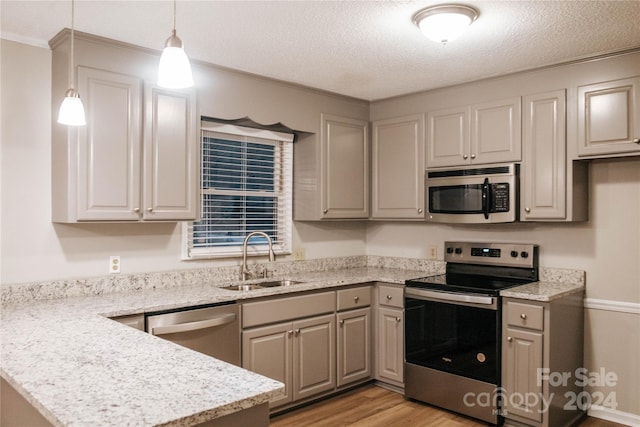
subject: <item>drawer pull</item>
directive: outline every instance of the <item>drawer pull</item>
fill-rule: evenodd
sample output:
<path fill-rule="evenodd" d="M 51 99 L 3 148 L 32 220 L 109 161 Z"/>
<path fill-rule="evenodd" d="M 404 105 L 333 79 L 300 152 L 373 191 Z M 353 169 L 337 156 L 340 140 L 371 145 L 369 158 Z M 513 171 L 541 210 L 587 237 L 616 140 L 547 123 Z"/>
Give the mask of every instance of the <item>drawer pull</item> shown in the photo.
<path fill-rule="evenodd" d="M 527 315 L 523 313 L 521 315 L 520 313 L 520 317 L 522 320 L 526 320 L 527 319 Z"/>
<path fill-rule="evenodd" d="M 391 295 L 387 295 L 386 298 L 386 299 L 390 301 L 392 298 L 392 296 Z"/>
<path fill-rule="evenodd" d="M 514 341 L 513 340 L 513 338 L 511 337 L 507 337 L 507 341 L 510 342 Z"/>
<path fill-rule="evenodd" d="M 357 303 L 359 300 L 359 296 L 355 296 L 354 299 L 355 302 Z"/>

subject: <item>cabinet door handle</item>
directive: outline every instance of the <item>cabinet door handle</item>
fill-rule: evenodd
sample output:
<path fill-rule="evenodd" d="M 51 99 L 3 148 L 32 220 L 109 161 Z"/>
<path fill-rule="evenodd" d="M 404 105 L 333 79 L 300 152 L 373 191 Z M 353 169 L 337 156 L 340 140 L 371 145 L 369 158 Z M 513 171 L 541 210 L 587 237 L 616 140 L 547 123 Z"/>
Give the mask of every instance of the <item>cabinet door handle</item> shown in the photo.
<path fill-rule="evenodd" d="M 300 329 L 296 329 L 295 332 L 295 336 L 298 336 L 300 333 Z"/>
<path fill-rule="evenodd" d="M 507 337 L 507 341 L 510 342 L 514 341 L 513 340 L 513 338 L 511 337 Z"/>
<path fill-rule="evenodd" d="M 396 317 L 396 322 L 400 323 L 399 322 L 401 321 L 401 318 L 400 317 Z"/>
<path fill-rule="evenodd" d="M 340 320 L 339 324 L 342 326 L 344 325 L 344 320 Z"/>
<path fill-rule="evenodd" d="M 526 213 L 530 213 L 531 211 L 532 210 L 528 207 L 524 207 L 526 208 L 524 209 Z"/>
<path fill-rule="evenodd" d="M 471 156 L 471 159 L 475 159 L 476 157 L 475 153 L 474 155 L 473 153 Z"/>
<path fill-rule="evenodd" d="M 522 320 L 526 320 L 527 316 L 526 314 L 522 313 L 520 316 L 520 317 Z"/>
<path fill-rule="evenodd" d="M 154 210 L 152 209 L 154 208 L 151 207 L 147 208 L 148 213 L 149 212 L 152 212 Z"/>
<path fill-rule="evenodd" d="M 322 214 L 327 214 L 328 213 L 328 209 L 324 209 L 322 212 L 324 213 Z"/>
<path fill-rule="evenodd" d="M 139 213 L 140 212 L 140 208 L 137 207 L 133 209 L 135 211 L 133 212 Z"/>
<path fill-rule="evenodd" d="M 640 138 L 637 138 L 633 139 L 633 142 L 637 144 L 640 144 Z"/>
<path fill-rule="evenodd" d="M 464 154 L 466 155 L 463 155 L 463 159 L 466 159 L 464 160 L 468 159 L 468 155 Z"/>
<path fill-rule="evenodd" d="M 293 330 L 289 330 L 288 332 L 287 330 L 287 334 L 290 338 L 292 336 L 294 331 Z"/>
<path fill-rule="evenodd" d="M 418 211 L 419 214 L 422 214 L 423 213 L 423 209 L 419 208 Z"/>

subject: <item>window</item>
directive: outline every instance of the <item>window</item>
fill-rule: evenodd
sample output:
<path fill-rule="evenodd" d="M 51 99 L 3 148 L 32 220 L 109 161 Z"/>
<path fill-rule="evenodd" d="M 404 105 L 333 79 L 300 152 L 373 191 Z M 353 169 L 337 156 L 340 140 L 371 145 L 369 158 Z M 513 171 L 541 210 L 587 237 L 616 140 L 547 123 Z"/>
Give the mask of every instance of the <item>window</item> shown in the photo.
<path fill-rule="evenodd" d="M 237 256 L 241 254 L 243 241 L 248 234 L 259 230 L 270 236 L 275 253 L 291 253 L 292 203 L 292 183 L 293 135 L 265 130 L 246 128 L 234 125 L 203 122 L 201 129 L 201 189 L 200 193 L 201 217 L 199 221 L 190 222 L 185 225 L 185 258 L 190 259 Z M 251 254 L 266 254 L 268 249 L 267 239 L 257 234 L 248 241 Z"/>

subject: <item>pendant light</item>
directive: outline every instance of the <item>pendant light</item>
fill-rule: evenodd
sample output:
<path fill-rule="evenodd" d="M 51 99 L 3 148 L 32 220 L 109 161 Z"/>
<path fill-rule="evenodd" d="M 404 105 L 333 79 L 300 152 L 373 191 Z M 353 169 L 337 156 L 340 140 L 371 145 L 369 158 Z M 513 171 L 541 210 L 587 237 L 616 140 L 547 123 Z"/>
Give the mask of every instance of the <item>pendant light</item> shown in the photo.
<path fill-rule="evenodd" d="M 470 25 L 478 18 L 479 14 L 478 10 L 469 6 L 457 4 L 444 4 L 442 5 L 430 6 L 415 13 L 412 20 L 418 26 L 425 36 L 434 41 L 445 44 L 458 38 L 466 29 Z"/>
<path fill-rule="evenodd" d="M 70 87 L 66 92 L 65 97 L 60 107 L 58 117 L 58 123 L 73 126 L 82 126 L 86 125 L 85 113 L 83 105 L 78 92 L 74 86 L 75 77 L 74 66 L 74 0 L 71 0 L 71 19 L 70 54 L 69 73 Z"/>
<path fill-rule="evenodd" d="M 171 36 L 166 40 L 165 47 L 160 58 L 158 74 L 158 85 L 167 88 L 186 88 L 194 85 L 190 63 L 188 58 L 184 50 L 181 39 L 176 34 L 176 0 L 174 0 L 173 21 L 173 28 Z"/>

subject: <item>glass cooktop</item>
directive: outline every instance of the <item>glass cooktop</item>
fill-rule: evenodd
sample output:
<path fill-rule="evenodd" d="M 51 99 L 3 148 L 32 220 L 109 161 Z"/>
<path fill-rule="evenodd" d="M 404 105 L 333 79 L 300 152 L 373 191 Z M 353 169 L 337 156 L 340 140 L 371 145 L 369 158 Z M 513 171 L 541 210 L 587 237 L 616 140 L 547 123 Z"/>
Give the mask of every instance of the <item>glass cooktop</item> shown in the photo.
<path fill-rule="evenodd" d="M 503 278 L 463 274 L 449 273 L 440 275 L 408 280 L 404 283 L 409 287 L 421 288 L 459 293 L 478 293 L 497 296 L 501 290 L 533 282 L 529 279 L 515 278 Z"/>

